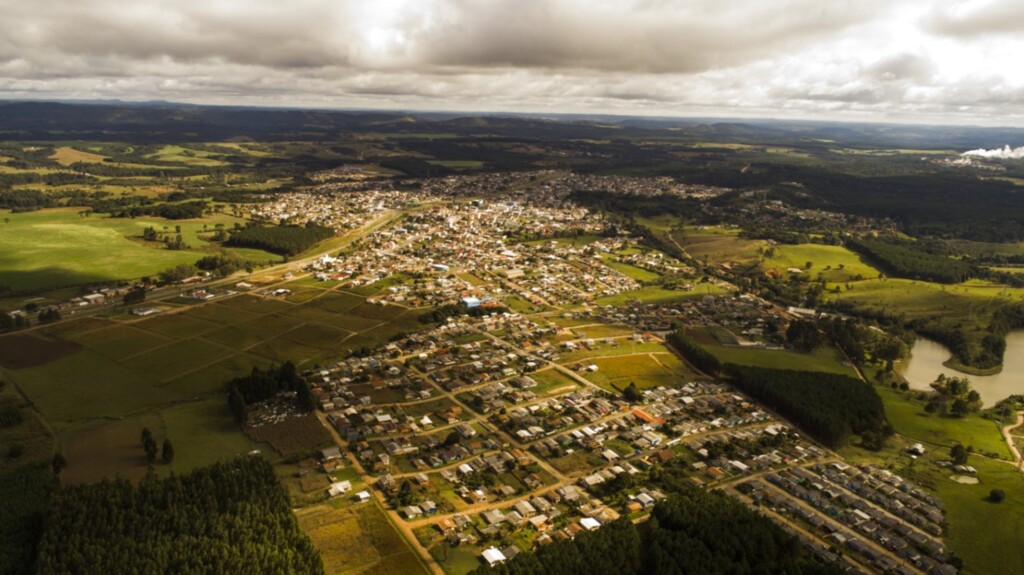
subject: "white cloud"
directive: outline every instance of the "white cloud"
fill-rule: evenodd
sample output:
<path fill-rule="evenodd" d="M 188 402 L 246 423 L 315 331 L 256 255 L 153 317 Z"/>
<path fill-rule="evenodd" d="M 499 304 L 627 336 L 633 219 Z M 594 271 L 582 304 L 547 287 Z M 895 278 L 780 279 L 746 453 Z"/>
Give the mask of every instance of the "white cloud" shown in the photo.
<path fill-rule="evenodd" d="M 0 0 L 0 94 L 4 97 L 162 99 L 194 102 L 341 107 L 395 107 L 415 109 L 583 111 L 651 114 L 781 115 L 824 118 L 1024 124 L 1024 69 L 1017 64 L 1024 38 L 1010 33 L 1020 26 L 1018 2 L 944 2 L 940 0 L 748 0 L 629 0 L 529 0 L 210 0 L 203 2 L 136 0 L 128 3 L 111 0 Z"/>

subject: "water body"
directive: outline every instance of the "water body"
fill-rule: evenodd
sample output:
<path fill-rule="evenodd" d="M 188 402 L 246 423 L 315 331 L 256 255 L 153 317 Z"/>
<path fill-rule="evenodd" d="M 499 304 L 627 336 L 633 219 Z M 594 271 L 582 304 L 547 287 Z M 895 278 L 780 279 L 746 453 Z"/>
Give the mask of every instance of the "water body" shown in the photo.
<path fill-rule="evenodd" d="M 974 389 L 978 391 L 986 408 L 1013 394 L 1024 394 L 1024 330 L 1015 330 L 1007 336 L 1007 347 L 1004 356 L 1003 370 L 999 374 L 987 376 L 980 376 L 963 373 L 942 364 L 952 356 L 948 348 L 938 342 L 919 336 L 912 348 L 910 358 L 904 361 L 901 371 L 912 389 L 930 390 L 930 385 L 942 372 L 948 376 L 963 376 L 970 380 Z"/>

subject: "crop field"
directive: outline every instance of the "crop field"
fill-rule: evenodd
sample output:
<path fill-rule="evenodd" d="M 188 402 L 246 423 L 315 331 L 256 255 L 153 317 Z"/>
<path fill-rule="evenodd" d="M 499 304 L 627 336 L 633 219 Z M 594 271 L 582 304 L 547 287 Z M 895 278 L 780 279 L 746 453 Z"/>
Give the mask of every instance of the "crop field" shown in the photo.
<path fill-rule="evenodd" d="M 216 224 L 230 225 L 244 220 L 223 215 L 190 220 L 167 220 L 145 217 L 131 219 L 96 216 L 82 217 L 75 208 L 60 208 L 21 213 L 2 213 L 7 223 L 0 223 L 0 285 L 7 285 L 17 291 L 42 290 L 80 284 L 121 279 L 131 279 L 153 274 L 182 263 L 193 263 L 205 254 L 195 251 L 209 247 L 209 242 L 201 238 L 204 228 L 212 232 Z M 167 250 L 158 242 L 142 242 L 141 236 L 145 227 L 153 227 L 161 234 L 166 226 L 171 237 L 176 235 L 175 226 L 181 226 L 183 240 L 192 250 Z M 280 260 L 277 256 L 267 253 L 261 257 L 252 249 L 248 255 L 260 262 Z"/>
<path fill-rule="evenodd" d="M 704 345 L 706 349 L 725 363 L 733 363 L 775 369 L 786 369 L 835 373 L 856 377 L 853 367 L 842 365 L 837 358 L 837 351 L 831 348 L 823 348 L 810 354 L 784 350 L 774 350 L 714 345 Z"/>
<path fill-rule="evenodd" d="M 321 554 L 326 573 L 345 574 L 403 575 L 408 574 L 426 573 L 425 567 L 374 501 L 358 504 L 337 500 L 304 508 L 296 512 L 300 526 L 310 537 Z"/>
<path fill-rule="evenodd" d="M 876 278 L 880 271 L 864 261 L 860 255 L 841 246 L 835 246 L 815 244 L 802 244 L 800 245 L 781 245 L 774 247 L 775 255 L 762 261 L 762 268 L 766 270 L 772 269 L 784 275 L 789 268 L 802 269 L 807 276 L 813 278 L 821 277 L 829 282 L 843 282 L 852 280 L 857 277 L 866 278 Z M 810 268 L 804 268 L 808 262 L 813 263 Z"/>

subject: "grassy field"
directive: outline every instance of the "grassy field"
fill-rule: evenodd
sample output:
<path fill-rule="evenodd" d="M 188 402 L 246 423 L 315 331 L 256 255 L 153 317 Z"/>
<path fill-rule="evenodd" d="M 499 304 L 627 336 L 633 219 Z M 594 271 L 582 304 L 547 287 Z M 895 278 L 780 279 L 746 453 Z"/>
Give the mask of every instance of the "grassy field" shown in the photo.
<path fill-rule="evenodd" d="M 883 400 L 887 416 L 898 433 L 925 442 L 949 448 L 956 443 L 974 447 L 976 452 L 991 453 L 1002 459 L 1009 459 L 1011 455 L 1008 448 L 1003 440 L 997 423 L 974 414 L 964 418 L 947 418 L 925 412 L 923 403 L 912 399 L 916 392 L 901 392 L 882 387 L 876 388 Z"/>
<path fill-rule="evenodd" d="M 638 300 L 644 303 L 669 303 L 694 298 L 724 293 L 724 290 L 715 284 L 704 283 L 695 285 L 694 289 L 690 291 L 669 290 L 658 286 L 650 286 L 596 299 L 593 303 L 601 306 L 608 305 L 622 305 L 633 300 Z"/>
<path fill-rule="evenodd" d="M 739 229 L 708 226 L 701 227 L 687 227 L 681 231 L 672 232 L 671 236 L 691 257 L 713 264 L 732 262 L 742 264 L 753 263 L 759 259 L 761 250 L 768 244 L 762 240 L 750 240 L 739 236 Z"/>
<path fill-rule="evenodd" d="M 619 392 L 633 382 L 640 389 L 662 386 L 677 386 L 693 380 L 696 374 L 674 355 L 666 351 L 662 353 L 653 353 L 634 355 L 605 357 L 595 359 L 591 362 L 598 367 L 598 371 L 585 373 L 584 377 L 608 391 Z"/>
<path fill-rule="evenodd" d="M 212 244 L 203 238 L 204 230 L 212 232 L 218 223 L 229 227 L 244 220 L 220 214 L 199 219 L 174 221 L 157 218 L 110 218 L 97 215 L 81 217 L 77 208 L 59 208 L 22 213 L 3 212 L 4 222 L 0 227 L 0 285 L 7 285 L 16 290 L 41 290 L 88 283 L 135 278 L 153 274 L 182 263 L 195 263 Z M 166 232 L 172 237 L 177 235 L 176 226 L 180 226 L 183 240 L 191 250 L 167 250 L 158 242 L 142 242 L 141 236 L 145 228 L 153 227 L 160 233 Z M 260 262 L 279 260 L 278 256 L 257 250 L 247 250 L 239 254 Z"/>
<path fill-rule="evenodd" d="M 836 350 L 829 348 L 823 348 L 810 354 L 784 350 L 773 350 L 713 345 L 705 345 L 706 349 L 725 363 L 731 363 L 776 369 L 785 369 L 834 373 L 856 377 L 855 372 L 852 367 L 842 365 L 837 359 Z"/>
<path fill-rule="evenodd" d="M 326 573 L 397 575 L 426 573 L 426 568 L 374 501 L 355 505 L 340 498 L 330 502 L 304 508 L 296 512 L 300 526 L 310 537 L 321 553 Z"/>
<path fill-rule="evenodd" d="M 876 278 L 880 272 L 867 263 L 857 254 L 841 246 L 835 246 L 815 244 L 803 244 L 799 245 L 779 245 L 774 248 L 774 256 L 764 260 L 761 265 L 764 270 L 774 270 L 785 275 L 787 268 L 801 268 L 808 277 L 816 278 L 820 274 L 823 279 L 830 282 L 846 282 L 858 276 L 865 278 Z M 810 268 L 804 269 L 807 261 L 813 264 Z"/>
<path fill-rule="evenodd" d="M 617 261 L 610 257 L 606 256 L 602 258 L 602 262 L 609 267 L 641 282 L 649 282 L 659 279 L 661 275 L 627 263 Z"/>

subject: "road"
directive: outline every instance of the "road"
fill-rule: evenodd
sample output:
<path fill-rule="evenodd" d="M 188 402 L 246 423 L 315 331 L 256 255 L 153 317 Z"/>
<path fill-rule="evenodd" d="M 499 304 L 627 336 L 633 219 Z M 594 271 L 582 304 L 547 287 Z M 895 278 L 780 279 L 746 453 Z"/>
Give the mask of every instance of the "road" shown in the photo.
<path fill-rule="evenodd" d="M 1004 426 L 1002 429 L 1002 433 L 1003 437 L 1014 457 L 1014 464 L 1019 466 L 1022 462 L 1022 457 L 1021 453 L 1014 443 L 1011 431 L 1021 426 L 1024 422 L 1024 411 L 1017 413 L 1016 423 Z"/>

